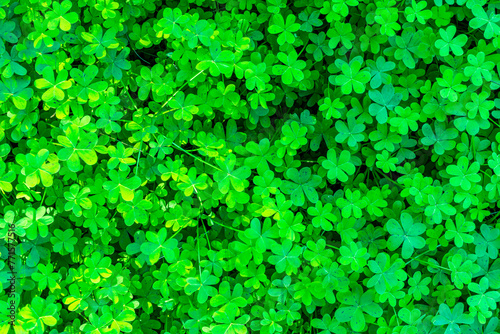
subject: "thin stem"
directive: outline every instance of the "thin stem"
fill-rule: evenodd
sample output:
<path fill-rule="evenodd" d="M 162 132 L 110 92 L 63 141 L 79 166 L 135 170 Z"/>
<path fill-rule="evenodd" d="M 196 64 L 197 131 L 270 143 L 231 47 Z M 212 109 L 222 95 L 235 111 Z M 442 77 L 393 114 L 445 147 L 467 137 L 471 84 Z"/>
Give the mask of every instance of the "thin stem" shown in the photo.
<path fill-rule="evenodd" d="M 452 270 L 448 268 L 442 267 L 443 266 L 433 264 L 420 259 L 416 259 L 416 260 L 421 262 L 430 266 L 434 266 L 434 268 L 438 268 L 444 270 L 450 271 L 451 272 Z"/>
<path fill-rule="evenodd" d="M 178 233 L 182 231 L 184 227 L 179 228 L 172 236 L 171 236 L 166 240 L 169 240 L 175 237 Z"/>
<path fill-rule="evenodd" d="M 44 191 L 40 204 L 39 208 L 40 207 L 44 206 L 43 205 L 44 199 L 46 195 L 47 186 L 46 188 L 45 186 Z"/>
<path fill-rule="evenodd" d="M 201 278 L 201 268 L 200 261 L 201 263 L 200 254 L 200 249 L 199 240 L 197 241 L 198 253 L 198 263 L 200 278 L 200 282 L 202 281 Z M 199 235 L 199 227 L 198 224 L 196 229 L 197 235 L 197 239 Z M 199 218 L 198 221 L 199 223 Z"/>
<path fill-rule="evenodd" d="M 124 35 L 127 37 L 127 38 L 129 42 L 130 47 L 134 52 L 140 59 L 148 64 L 150 64 L 150 63 L 141 57 L 135 50 L 132 46 L 132 44 L 127 34 Z"/>
<path fill-rule="evenodd" d="M 216 224 L 222 227 L 223 227 L 227 228 L 236 232 L 240 232 L 243 233 L 243 231 L 241 230 L 236 229 L 232 227 L 228 226 L 225 225 L 216 221 L 209 217 L 209 218 L 211 222 Z"/>
<path fill-rule="evenodd" d="M 398 325 L 399 326 L 400 326 L 400 322 L 397 314 L 395 310 L 394 306 L 392 306 L 394 313 L 395 314 Z"/>
<path fill-rule="evenodd" d="M 326 246 L 339 250 L 341 250 L 337 247 L 329 244 L 326 244 Z"/>
<path fill-rule="evenodd" d="M 480 170 L 482 173 L 489 177 L 491 177 L 491 175 L 487 174 L 485 171 L 481 170 Z"/>
<path fill-rule="evenodd" d="M 500 128 L 500 126 L 497 122 L 493 121 L 491 117 L 490 116 L 489 121 L 490 121 L 496 125 L 498 125 L 496 126 Z"/>
<path fill-rule="evenodd" d="M 133 99 L 130 94 L 127 85 L 126 87 L 122 80 L 119 81 L 122 83 L 122 84 L 127 94 L 135 109 L 138 110 L 138 109 Z"/>
<path fill-rule="evenodd" d="M 498 211 L 494 217 L 488 220 L 489 221 L 493 220 L 500 215 L 500 211 Z"/>
<path fill-rule="evenodd" d="M 141 139 L 141 143 L 139 148 L 139 152 L 136 166 L 135 176 L 137 176 L 138 167 L 139 163 L 142 150 L 143 139 Z"/>
<path fill-rule="evenodd" d="M 416 257 L 415 258 L 411 258 L 411 260 L 405 263 L 405 266 L 412 262 L 412 261 L 417 259 L 427 253 L 431 251 L 434 251 L 430 249 L 425 252 L 420 254 Z M 438 247 L 437 245 L 436 249 L 440 247 L 442 245 L 438 244 Z"/>
<path fill-rule="evenodd" d="M 112 220 L 117 213 L 119 211 L 115 210 L 115 212 L 110 219 L 110 222 Z"/>
<path fill-rule="evenodd" d="M 398 186 L 402 188 L 405 188 L 402 185 L 393 180 L 389 178 L 384 174 L 378 171 L 379 170 L 373 170 L 376 172 L 381 176 Z"/>
<path fill-rule="evenodd" d="M 297 56 L 297 59 L 299 57 L 306 48 L 308 44 L 305 44 L 304 46 Z"/>
<path fill-rule="evenodd" d="M 208 237 L 208 233 L 204 223 L 203 222 L 202 220 L 202 225 L 204 229 L 206 238 L 207 239 L 207 243 L 210 251 L 211 249 L 212 251 L 210 241 Z"/>
<path fill-rule="evenodd" d="M 185 150 L 174 142 L 174 143 L 171 144 L 176 148 L 189 155 L 195 159 L 200 161 L 205 164 L 206 164 L 211 167 L 219 171 L 223 171 L 222 170 L 215 166 L 211 164 L 206 162 L 198 157 L 197 157 Z"/>
<path fill-rule="evenodd" d="M 176 96 L 176 94 L 190 82 L 194 80 L 197 76 L 204 72 L 206 70 L 202 70 L 195 75 L 188 81 L 183 84 L 166 102 L 162 105 L 160 109 L 162 109 L 169 103 L 172 98 Z"/>
<path fill-rule="evenodd" d="M 3 189 L 0 189 L 1 191 L 2 196 L 6 201 L 7 203 L 6 204 L 10 203 L 9 202 L 8 198 L 5 196 Z"/>

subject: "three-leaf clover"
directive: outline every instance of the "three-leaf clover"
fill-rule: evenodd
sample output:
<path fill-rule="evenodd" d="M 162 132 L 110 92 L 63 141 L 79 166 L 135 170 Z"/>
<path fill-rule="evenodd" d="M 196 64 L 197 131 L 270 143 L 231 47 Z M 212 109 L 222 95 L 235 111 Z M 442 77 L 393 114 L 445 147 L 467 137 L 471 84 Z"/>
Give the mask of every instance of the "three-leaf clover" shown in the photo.
<path fill-rule="evenodd" d="M 168 262 L 174 262 L 176 259 L 178 251 L 178 239 L 167 238 L 167 229 L 163 227 L 156 233 L 152 231 L 146 231 L 146 237 L 148 242 L 143 243 L 140 248 L 141 252 L 149 256 L 149 261 L 153 264 L 159 261 L 161 254 Z"/>
<path fill-rule="evenodd" d="M 273 24 L 269 26 L 268 31 L 272 34 L 279 34 L 277 41 L 281 45 L 288 43 L 293 44 L 295 40 L 294 33 L 300 29 L 301 25 L 295 22 L 296 18 L 295 15 L 288 15 L 285 20 L 281 14 L 277 14 L 273 16 Z"/>
<path fill-rule="evenodd" d="M 456 187 L 460 187 L 466 191 L 470 190 L 473 184 L 481 181 L 481 177 L 478 173 L 480 168 L 480 164 L 476 161 L 469 165 L 469 159 L 465 156 L 461 156 L 458 160 L 456 165 L 451 165 L 446 168 L 447 173 L 453 176 L 450 180 L 451 184 Z"/>
<path fill-rule="evenodd" d="M 132 201 L 134 198 L 134 190 L 138 188 L 141 184 L 141 179 L 136 176 L 130 177 L 132 178 L 127 178 L 129 171 L 117 171 L 113 169 L 109 172 L 109 176 L 111 180 L 104 182 L 103 187 L 105 190 L 109 191 L 109 199 L 111 203 L 116 203 L 120 195 L 126 201 Z"/>
<path fill-rule="evenodd" d="M 272 253 L 275 254 L 270 256 L 268 260 L 270 264 L 275 265 L 276 271 L 280 273 L 286 272 L 287 275 L 291 275 L 292 273 L 296 273 L 301 264 L 301 261 L 299 257 L 302 253 L 302 248 L 295 244 L 289 239 L 285 239 L 281 244 L 274 244 L 271 248 Z"/>
<path fill-rule="evenodd" d="M 369 290 L 364 293 L 362 287 L 358 284 L 354 284 L 352 291 L 340 292 L 338 298 L 342 306 L 335 311 L 335 318 L 340 322 L 349 322 L 353 331 L 360 332 L 364 330 L 366 323 L 365 314 L 377 318 L 382 316 L 383 310 L 379 304 L 375 303 L 375 290 Z"/>
<path fill-rule="evenodd" d="M 305 204 L 305 196 L 311 203 L 316 203 L 318 200 L 318 194 L 315 189 L 322 181 L 321 177 L 317 175 L 313 175 L 311 169 L 308 167 L 303 167 L 300 171 L 295 168 L 291 168 L 286 171 L 286 176 L 292 181 L 284 180 L 279 188 L 283 191 L 283 193 L 291 195 L 292 202 L 294 205 L 301 206 Z"/>
<path fill-rule="evenodd" d="M 293 48 L 292 51 L 288 54 L 281 52 L 278 53 L 277 58 L 285 65 L 274 65 L 272 69 L 273 74 L 280 75 L 283 82 L 288 85 L 293 84 L 294 80 L 298 82 L 302 81 L 304 78 L 304 74 L 302 71 L 306 66 L 306 62 L 298 59 L 298 55 Z"/>
<path fill-rule="evenodd" d="M 184 289 L 186 294 L 190 295 L 194 293 L 194 292 L 198 292 L 197 296 L 197 300 L 200 304 L 204 304 L 207 300 L 209 296 L 212 297 L 217 294 L 217 289 L 211 285 L 219 283 L 219 278 L 215 276 L 210 274 L 209 270 L 204 270 L 199 277 L 190 277 L 186 279 L 187 284 Z"/>
<path fill-rule="evenodd" d="M 350 95 L 354 89 L 355 93 L 359 94 L 363 93 L 366 89 L 366 84 L 370 81 L 371 77 L 370 71 L 366 68 L 361 68 L 363 62 L 362 58 L 357 59 L 357 57 L 349 63 L 343 62 L 340 67 L 342 74 L 335 77 L 334 84 L 340 86 L 343 94 Z"/>
<path fill-rule="evenodd" d="M 463 55 L 464 51 L 463 52 L 462 48 L 467 42 L 467 36 L 463 34 L 459 35 L 455 37 L 455 34 L 457 30 L 456 26 L 451 25 L 444 29 L 439 29 L 439 33 L 441 37 L 441 39 L 436 40 L 435 45 L 439 50 L 439 54 L 442 56 L 446 56 L 450 54 L 450 50 L 457 56 Z"/>
<path fill-rule="evenodd" d="M 90 192 L 90 187 L 83 187 L 82 190 L 79 184 L 73 184 L 69 189 L 69 191 L 64 192 L 64 196 L 67 201 L 64 207 L 65 211 L 72 211 L 75 216 L 80 217 L 83 213 L 82 208 L 87 210 L 91 208 L 93 204 L 91 200 L 87 197 Z"/>
<path fill-rule="evenodd" d="M 63 91 L 68 89 L 72 86 L 72 82 L 68 80 L 68 71 L 64 69 L 57 72 L 57 79 L 54 75 L 54 70 L 48 66 L 43 69 L 42 74 L 42 78 L 35 80 L 34 84 L 37 89 L 44 89 L 49 88 L 42 94 L 42 100 L 47 102 L 56 99 L 60 101 L 64 99 L 65 95 Z"/>
<path fill-rule="evenodd" d="M 327 176 L 331 182 L 335 182 L 337 178 L 340 182 L 346 182 L 348 179 L 348 175 L 353 175 L 355 171 L 355 167 L 351 161 L 351 156 L 350 152 L 346 150 L 342 150 L 340 154 L 337 159 L 337 154 L 335 149 L 329 149 L 327 155 L 327 159 L 322 161 L 322 166 L 328 170 Z"/>
<path fill-rule="evenodd" d="M 412 216 L 409 213 L 403 212 L 400 217 L 400 222 L 399 222 L 392 218 L 387 222 L 386 227 L 391 236 L 389 238 L 387 244 L 389 250 L 394 251 L 402 245 L 401 253 L 403 258 L 406 259 L 410 258 L 415 249 L 420 249 L 426 246 L 424 237 L 419 236 L 426 231 L 425 225 L 420 223 L 414 223 Z"/>
<path fill-rule="evenodd" d="M 452 311 L 446 303 L 442 303 L 439 307 L 438 315 L 432 318 L 432 323 L 438 326 L 447 325 L 446 329 L 444 334 L 456 334 L 461 333 L 459 324 L 472 324 L 474 318 L 469 314 L 464 314 L 464 303 L 457 303 Z"/>
<path fill-rule="evenodd" d="M 238 192 L 244 191 L 248 182 L 246 179 L 251 176 L 251 169 L 247 166 L 242 166 L 236 169 L 235 170 L 236 158 L 235 154 L 231 154 L 223 161 L 218 160 L 217 163 L 221 169 L 221 170 L 214 173 L 214 181 L 218 183 L 218 188 L 223 194 L 227 194 L 230 189 L 230 185 Z"/>
<path fill-rule="evenodd" d="M 61 135 L 57 136 L 57 140 L 64 148 L 60 149 L 57 154 L 60 160 L 66 161 L 69 169 L 73 172 L 79 172 L 82 168 L 80 159 L 84 161 L 88 165 L 92 165 L 96 164 L 98 159 L 94 147 L 96 146 L 98 139 L 96 134 L 92 132 L 87 133 L 74 124 L 70 124 L 65 131 L 65 136 Z"/>

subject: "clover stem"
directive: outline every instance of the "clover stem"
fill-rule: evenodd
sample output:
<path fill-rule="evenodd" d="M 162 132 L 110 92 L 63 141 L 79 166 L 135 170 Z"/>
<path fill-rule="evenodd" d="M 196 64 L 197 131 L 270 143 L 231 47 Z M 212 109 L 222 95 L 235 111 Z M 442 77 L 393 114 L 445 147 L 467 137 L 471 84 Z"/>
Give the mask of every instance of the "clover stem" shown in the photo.
<path fill-rule="evenodd" d="M 442 267 L 443 266 L 433 264 L 420 259 L 416 259 L 415 257 L 416 260 L 421 262 L 430 266 L 434 266 L 434 268 L 438 268 L 444 270 L 450 271 L 451 272 L 452 270 L 448 268 Z"/>
<path fill-rule="evenodd" d="M 112 220 L 118 211 L 116 209 L 115 212 L 110 219 L 110 222 Z"/>
<path fill-rule="evenodd" d="M 134 52 L 140 59 L 148 64 L 150 64 L 149 62 L 144 59 L 137 53 L 132 45 L 132 43 L 129 38 L 127 34 L 124 35 L 126 36 L 128 41 L 129 41 L 129 45 L 130 47 Z"/>
<path fill-rule="evenodd" d="M 194 80 L 197 76 L 204 72 L 206 70 L 202 70 L 195 75 L 188 81 L 186 82 L 172 95 L 160 108 L 161 109 L 166 106 L 171 99 L 176 96 L 176 94 L 190 82 Z"/>
<path fill-rule="evenodd" d="M 232 227 L 228 226 L 225 225 L 213 220 L 213 219 L 209 217 L 209 218 L 211 222 L 216 224 L 222 227 L 223 227 L 227 228 L 236 232 L 240 232 L 243 233 L 243 231 L 241 230 L 236 229 Z"/>
<path fill-rule="evenodd" d="M 340 249 L 335 246 L 328 244 L 325 245 L 335 249 L 340 250 Z"/>
<path fill-rule="evenodd" d="M 206 162 L 203 160 L 197 157 L 185 150 L 174 142 L 172 145 L 173 145 L 178 149 L 194 158 L 195 159 L 200 161 L 205 164 L 206 164 L 211 167 L 219 171 L 223 171 L 222 170 L 211 164 Z"/>
<path fill-rule="evenodd" d="M 200 283 L 202 282 L 201 275 L 201 268 L 200 261 L 201 263 L 200 254 L 200 247 L 199 240 L 198 240 L 197 240 L 198 254 L 198 261 L 199 271 L 200 279 Z M 196 230 L 197 234 L 197 238 L 198 239 L 199 233 L 199 227 L 197 224 Z M 199 222 L 199 216 L 198 218 L 198 224 Z"/>
<path fill-rule="evenodd" d="M 431 251 L 434 251 L 430 249 L 426 251 L 425 252 L 420 254 L 416 257 L 415 258 L 411 258 L 411 260 L 405 263 L 405 266 L 412 262 L 412 261 L 417 259 L 421 256 L 422 256 L 427 253 Z M 440 247 L 442 245 L 438 244 L 436 248 L 434 250 Z"/>
<path fill-rule="evenodd" d="M 475 28 L 477 29 L 474 29 L 469 32 L 464 32 L 464 34 L 469 35 L 473 35 L 471 34 L 479 28 Z"/>
<path fill-rule="evenodd" d="M 3 190 L 1 189 L 0 188 L 2 196 L 6 201 L 8 205 L 9 201 L 7 197 L 5 195 Z"/>
<path fill-rule="evenodd" d="M 494 217 L 488 220 L 489 221 L 493 220 L 494 219 L 500 215 L 500 211 L 498 211 Z"/>
<path fill-rule="evenodd" d="M 212 251 L 210 241 L 208 237 L 208 233 L 204 223 L 203 222 L 202 220 L 202 225 L 204 229 L 206 238 L 207 239 L 207 243 L 210 251 L 211 249 Z"/>
<path fill-rule="evenodd" d="M 300 56 L 307 46 L 309 44 L 305 44 L 304 46 L 297 56 L 297 58 Z"/>
<path fill-rule="evenodd" d="M 416 152 L 425 148 L 425 146 L 421 147 L 415 150 L 412 151 L 415 152 Z"/>
<path fill-rule="evenodd" d="M 380 182 L 380 178 L 381 180 L 379 173 L 377 173 L 375 169 L 372 169 L 371 172 L 373 176 L 374 181 Z"/>
<path fill-rule="evenodd" d="M 496 126 L 500 128 L 500 125 L 496 122 L 491 119 L 491 118 L 490 116 L 489 121 L 490 121 L 496 125 L 498 125 Z"/>
<path fill-rule="evenodd" d="M 86 317 L 81 313 L 79 314 L 89 323 L 90 323 L 89 319 Z"/>
<path fill-rule="evenodd" d="M 179 232 L 183 230 L 184 227 L 179 228 L 172 236 L 171 236 L 166 240 L 169 240 L 175 237 Z"/>
<path fill-rule="evenodd" d="M 402 188 L 405 188 L 402 185 L 393 180 L 389 178 L 384 174 L 379 172 L 380 171 L 374 170 L 375 171 L 378 173 L 379 173 L 379 175 L 384 177 L 386 179 L 398 186 Z"/>
<path fill-rule="evenodd" d="M 478 170 L 480 171 L 484 174 L 489 177 L 492 177 L 484 171 L 480 169 Z"/>
<path fill-rule="evenodd" d="M 139 163 L 142 150 L 142 147 L 143 141 L 141 138 L 141 143 L 139 148 L 139 152 L 136 166 L 135 176 L 137 176 L 138 167 Z"/>
<path fill-rule="evenodd" d="M 400 326 L 400 322 L 397 314 L 395 310 L 394 306 L 392 306 L 394 312 L 398 325 L 399 326 Z"/>
<path fill-rule="evenodd" d="M 44 191 L 40 204 L 39 208 L 40 207 L 44 206 L 43 205 L 44 199 L 46 195 L 47 186 L 46 188 L 45 186 Z"/>
<path fill-rule="evenodd" d="M 126 87 L 122 80 L 119 81 L 122 83 L 122 84 L 127 94 L 135 109 L 138 110 L 138 109 L 133 99 L 130 94 L 127 85 Z"/>

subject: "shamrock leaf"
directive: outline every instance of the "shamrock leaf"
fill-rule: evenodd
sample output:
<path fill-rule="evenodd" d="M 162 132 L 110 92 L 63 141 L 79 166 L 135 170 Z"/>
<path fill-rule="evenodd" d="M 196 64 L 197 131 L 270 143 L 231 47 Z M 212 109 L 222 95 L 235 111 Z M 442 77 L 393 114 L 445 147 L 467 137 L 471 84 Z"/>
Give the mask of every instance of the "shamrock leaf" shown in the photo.
<path fill-rule="evenodd" d="M 321 182 L 321 177 L 317 175 L 313 175 L 311 170 L 308 166 L 300 170 L 300 172 L 295 168 L 291 168 L 286 171 L 286 175 L 289 179 L 295 181 L 284 180 L 280 187 L 281 191 L 286 194 L 291 195 L 292 203 L 295 205 L 300 206 L 304 205 L 305 201 L 304 194 L 308 200 L 314 204 L 318 201 L 318 195 L 315 189 Z"/>
<path fill-rule="evenodd" d="M 270 25 L 268 29 L 269 33 L 274 34 L 279 34 L 278 39 L 278 44 L 282 45 L 286 43 L 294 44 L 295 39 L 294 32 L 299 30 L 301 26 L 299 23 L 295 23 L 296 17 L 293 15 L 288 15 L 285 20 L 281 14 L 277 14 L 273 16 L 273 23 L 275 24 Z"/>
<path fill-rule="evenodd" d="M 55 30 L 59 27 L 62 31 L 68 31 L 71 29 L 71 25 L 76 23 L 78 20 L 78 14 L 74 12 L 69 12 L 72 6 L 71 0 L 65 0 L 61 3 L 53 2 L 53 11 L 49 11 L 46 15 L 46 19 L 49 20 L 47 27 L 51 30 Z"/>
<path fill-rule="evenodd" d="M 67 161 L 68 168 L 73 172 L 79 172 L 82 168 L 80 159 L 84 161 L 88 165 L 93 165 L 97 163 L 97 155 L 94 149 L 98 139 L 96 133 L 86 133 L 74 124 L 70 124 L 65 131 L 65 136 L 57 136 L 57 140 L 64 148 L 59 150 L 57 155 L 61 161 Z"/>
<path fill-rule="evenodd" d="M 85 187 L 80 190 L 80 186 L 77 184 L 73 184 L 69 189 L 69 191 L 64 192 L 64 196 L 67 201 L 64 207 L 65 211 L 72 211 L 75 216 L 80 217 L 83 212 L 82 208 L 87 210 L 91 208 L 93 204 L 91 200 L 87 197 L 90 192 L 90 188 Z"/>
<path fill-rule="evenodd" d="M 196 69 L 202 71 L 206 70 L 208 68 L 211 75 L 215 77 L 219 76 L 221 73 L 229 77 L 232 72 L 233 66 L 234 55 L 231 51 L 227 50 L 222 50 L 222 47 L 219 41 L 214 41 L 209 48 L 210 52 L 210 59 L 202 60 L 196 65 Z"/>
<path fill-rule="evenodd" d="M 271 248 L 272 253 L 276 255 L 269 256 L 269 263 L 275 266 L 277 272 L 280 273 L 286 272 L 287 275 L 291 275 L 293 273 L 297 271 L 301 264 L 301 261 L 299 257 L 302 253 L 302 249 L 298 245 L 294 245 L 292 241 L 288 239 L 285 239 L 282 244 L 274 244 Z"/>
<path fill-rule="evenodd" d="M 441 37 L 441 39 L 436 40 L 435 45 L 439 50 L 439 54 L 442 56 L 446 56 L 450 54 L 450 49 L 454 54 L 458 56 L 463 55 L 462 47 L 467 43 L 467 36 L 463 34 L 459 35 L 455 37 L 455 34 L 457 30 L 456 26 L 451 25 L 444 29 L 439 29 L 439 33 Z"/>
<path fill-rule="evenodd" d="M 460 328 L 459 324 L 472 324 L 474 318 L 468 314 L 463 314 L 464 308 L 464 303 L 457 303 L 453 309 L 453 311 L 451 311 L 448 305 L 443 302 L 439 307 L 438 315 L 434 316 L 432 320 L 433 324 L 438 326 L 447 325 L 446 329 L 444 333 L 447 334 L 451 334 L 460 333 Z"/>
<path fill-rule="evenodd" d="M 277 58 L 285 65 L 274 65 L 272 69 L 273 74 L 281 76 L 283 83 L 287 85 L 291 85 L 294 81 L 299 82 L 303 80 L 305 76 L 302 70 L 306 67 L 306 62 L 302 60 L 298 60 L 298 55 L 293 48 L 292 51 L 288 54 L 281 52 L 278 53 Z"/>
<path fill-rule="evenodd" d="M 471 221 L 466 220 L 465 216 L 461 212 L 455 216 L 455 222 L 449 218 L 445 224 L 446 227 L 445 238 L 449 240 L 454 239 L 454 242 L 457 247 L 462 247 L 464 243 L 472 243 L 475 238 L 467 233 L 475 230 L 475 224 Z"/>
<path fill-rule="evenodd" d="M 107 82 L 104 81 L 92 82 L 96 77 L 99 71 L 97 66 L 93 65 L 87 67 L 82 71 L 76 68 L 73 68 L 70 73 L 72 77 L 78 85 L 72 86 L 73 93 L 77 98 L 79 102 L 95 101 L 99 100 L 99 93 L 104 92 L 108 86 Z"/>
<path fill-rule="evenodd" d="M 167 238 L 167 228 L 161 228 L 157 233 L 150 231 L 146 231 L 146 237 L 148 241 L 142 244 L 140 248 L 141 252 L 149 256 L 150 262 L 154 264 L 159 261 L 161 254 L 168 262 L 174 262 L 177 256 L 178 249 L 177 245 L 178 243 L 177 239 Z"/>
<path fill-rule="evenodd" d="M 375 293 L 372 289 L 365 292 L 364 293 L 362 287 L 358 284 L 354 284 L 352 292 L 340 292 L 338 298 L 342 306 L 335 311 L 335 318 L 340 322 L 350 322 L 350 325 L 353 331 L 361 332 L 365 329 L 366 323 L 365 314 L 377 318 L 382 316 L 383 311 L 381 307 L 374 302 L 375 297 Z"/>
<path fill-rule="evenodd" d="M 89 55 L 93 55 L 95 54 L 98 59 L 102 58 L 106 56 L 106 48 L 113 49 L 117 48 L 119 44 L 116 38 L 115 40 L 117 32 L 115 28 L 110 28 L 103 34 L 102 26 L 98 24 L 95 24 L 90 27 L 89 32 L 81 31 L 81 38 L 89 43 L 82 50 L 84 54 Z"/>
<path fill-rule="evenodd" d="M 487 277 L 482 277 L 479 284 L 473 282 L 468 284 L 469 290 L 475 293 L 475 294 L 467 298 L 468 305 L 472 307 L 476 306 L 484 312 L 488 312 L 489 309 L 494 310 L 497 306 L 497 302 L 500 301 L 500 292 L 496 291 L 488 291 L 489 287 L 489 281 Z"/>
<path fill-rule="evenodd" d="M 213 318 L 217 324 L 213 327 L 212 332 L 214 334 L 245 334 L 249 331 L 245 325 L 250 319 L 250 315 L 246 314 L 237 317 L 238 313 L 237 311 L 238 309 L 235 305 L 231 305 L 226 308 L 222 311 L 218 311 L 214 313 Z"/>
<path fill-rule="evenodd" d="M 398 93 L 395 93 L 395 89 L 392 84 L 384 85 L 381 92 L 377 90 L 371 90 L 368 92 L 370 97 L 375 103 L 371 104 L 369 108 L 369 112 L 371 116 L 376 116 L 377 121 L 382 124 L 387 122 L 388 118 L 388 112 L 392 110 L 397 106 L 398 106 L 402 99 L 402 94 Z"/>
<path fill-rule="evenodd" d="M 33 89 L 28 87 L 30 83 L 31 79 L 27 77 L 20 77 L 16 78 L 12 77 L 13 78 L 2 78 L 2 81 L 0 81 L 0 102 L 5 102 L 11 98 L 16 108 L 21 109 L 25 109 L 28 101 L 32 98 L 34 93 Z"/>
<path fill-rule="evenodd" d="M 230 154 L 224 161 L 217 161 L 217 163 L 221 169 L 214 174 L 214 181 L 218 183 L 218 188 L 223 194 L 227 194 L 230 189 L 230 183 L 236 192 L 240 192 L 244 191 L 248 182 L 246 179 L 251 176 L 251 169 L 247 166 L 238 167 L 235 171 L 236 157 L 234 154 Z"/>
<path fill-rule="evenodd" d="M 361 69 L 362 63 L 363 65 L 363 60 L 357 57 L 348 64 L 344 62 L 340 67 L 343 74 L 336 76 L 333 83 L 330 76 L 330 81 L 334 84 L 340 86 L 343 94 L 348 95 L 354 90 L 355 93 L 359 94 L 363 93 L 366 89 L 366 84 L 370 81 L 371 77 L 370 71 L 366 68 Z"/>
<path fill-rule="evenodd" d="M 464 155 L 458 159 L 457 165 L 451 165 L 446 168 L 447 173 L 453 176 L 450 180 L 451 184 L 456 187 L 460 187 L 464 190 L 467 191 L 471 189 L 473 183 L 478 183 L 482 178 L 477 174 L 480 168 L 479 162 L 473 162 L 469 167 L 469 160 Z"/>
<path fill-rule="evenodd" d="M 127 178 L 129 171 L 121 171 L 119 172 L 113 169 L 109 173 L 110 181 L 106 181 L 103 185 L 103 188 L 109 192 L 109 198 L 111 203 L 116 203 L 120 195 L 126 201 L 132 201 L 134 198 L 134 190 L 138 188 L 141 184 L 141 179 L 136 176 L 130 177 L 132 178 Z"/>
<path fill-rule="evenodd" d="M 117 210 L 123 214 L 124 219 L 127 226 L 131 226 L 135 223 L 146 225 L 148 221 L 149 216 L 147 210 L 149 210 L 153 207 L 152 203 L 148 201 L 143 199 L 143 194 L 141 189 L 134 194 L 134 199 L 131 201 L 123 202 L 118 205 Z"/>
<path fill-rule="evenodd" d="M 72 86 L 72 82 L 68 80 L 68 71 L 64 69 L 57 73 L 57 78 L 54 77 L 54 73 L 50 67 L 45 67 L 42 72 L 43 78 L 35 80 L 35 88 L 42 89 L 49 88 L 42 96 L 43 100 L 48 102 L 54 99 L 63 100 L 65 96 L 64 91 L 68 89 Z"/>
<path fill-rule="evenodd" d="M 219 283 L 219 278 L 210 274 L 210 271 L 204 270 L 199 277 L 190 277 L 186 279 L 187 284 L 184 289 L 186 294 L 190 295 L 197 291 L 197 300 L 200 304 L 204 304 L 207 300 L 209 296 L 212 297 L 217 294 L 217 289 L 211 286 Z"/>
<path fill-rule="evenodd" d="M 340 154 L 338 158 L 335 149 L 329 149 L 327 155 L 327 159 L 322 161 L 322 166 L 328 170 L 327 176 L 333 183 L 337 179 L 342 182 L 346 182 L 348 179 L 348 175 L 353 175 L 355 171 L 355 167 L 351 161 L 351 156 L 349 151 L 343 150 Z"/>
<path fill-rule="evenodd" d="M 20 310 L 19 315 L 23 320 L 22 329 L 29 331 L 33 331 L 34 333 L 41 334 L 45 332 L 46 326 L 55 326 L 59 319 L 58 310 L 57 306 L 53 302 L 53 298 L 49 297 L 48 296 L 46 300 L 38 296 L 35 296 L 31 302 Z"/>
<path fill-rule="evenodd" d="M 411 215 L 407 213 L 401 213 L 400 223 L 394 219 L 389 220 L 386 225 L 387 230 L 391 235 L 388 240 L 387 245 L 389 250 L 394 251 L 402 245 L 402 250 L 401 252 L 403 259 L 410 258 L 415 249 L 422 249 L 425 245 L 425 239 L 419 236 L 425 232 L 426 228 L 424 224 L 418 223 L 415 224 Z"/>

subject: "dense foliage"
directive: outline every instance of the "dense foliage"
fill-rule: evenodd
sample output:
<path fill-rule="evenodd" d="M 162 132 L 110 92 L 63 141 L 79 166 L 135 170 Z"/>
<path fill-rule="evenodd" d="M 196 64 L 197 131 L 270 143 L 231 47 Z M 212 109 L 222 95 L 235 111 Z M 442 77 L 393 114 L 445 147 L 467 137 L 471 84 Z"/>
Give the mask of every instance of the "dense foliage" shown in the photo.
<path fill-rule="evenodd" d="M 487 0 L 172 0 L 0 0 L 0 283 L 0 332 L 33 333 L 211 333 L 215 334 L 276 333 L 343 334 L 361 332 L 381 334 L 453 333 L 492 334 L 500 332 L 498 304 L 500 300 L 500 149 L 500 2 Z M 16 305 L 16 320 L 11 324 L 9 306 Z M 11 287 L 10 270 L 14 269 L 17 283 Z M 8 254 L 12 242 L 16 252 Z"/>

